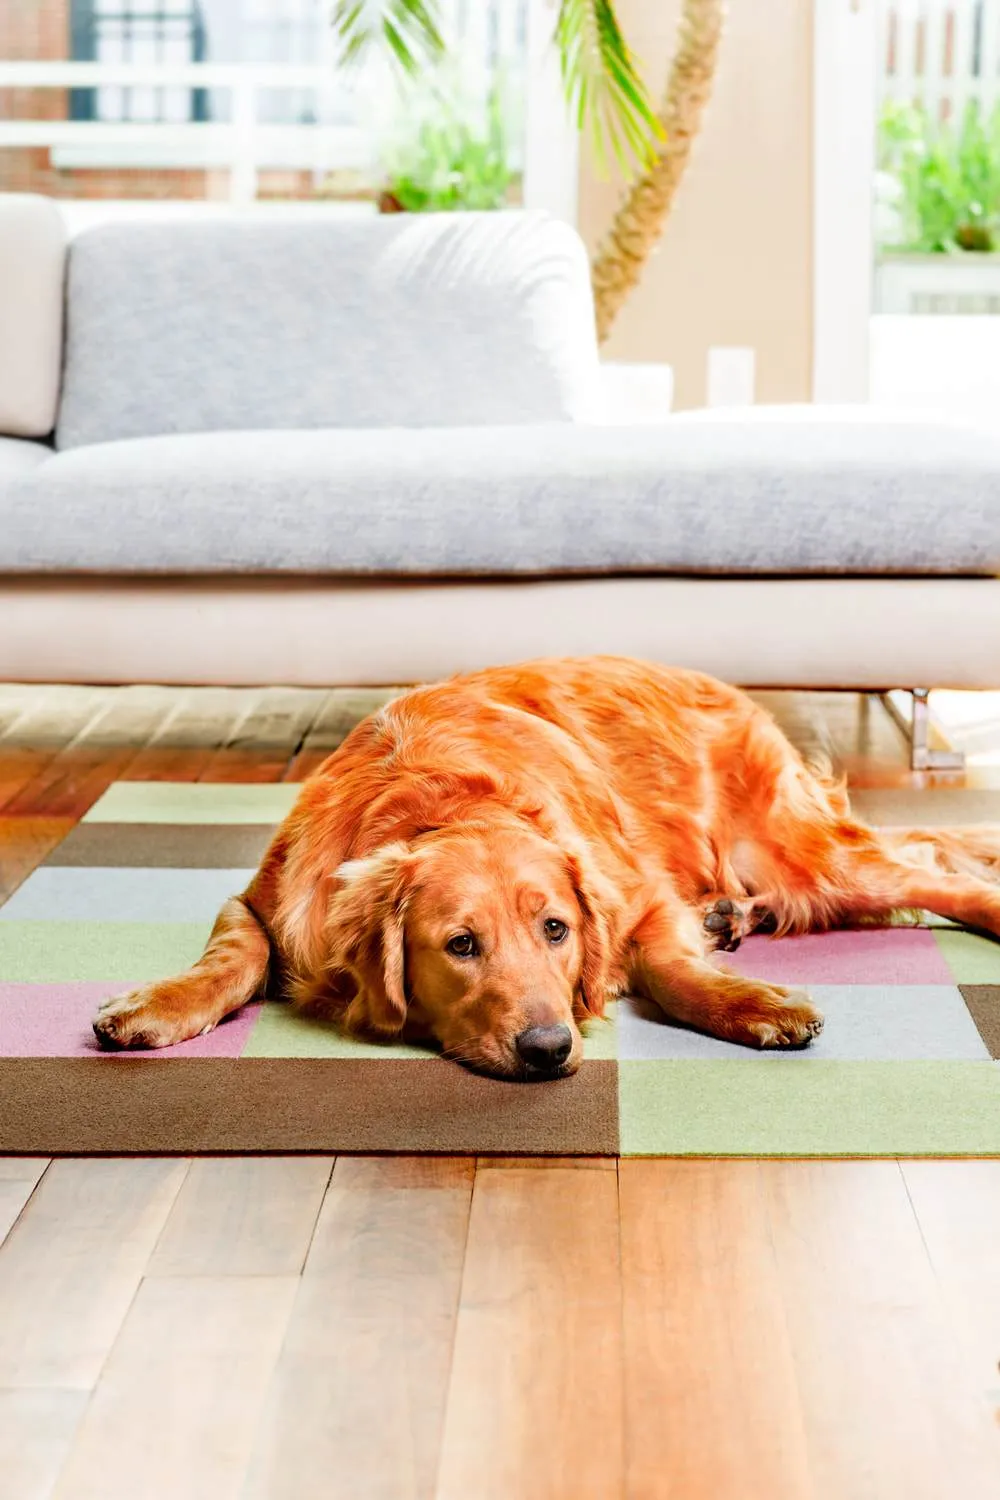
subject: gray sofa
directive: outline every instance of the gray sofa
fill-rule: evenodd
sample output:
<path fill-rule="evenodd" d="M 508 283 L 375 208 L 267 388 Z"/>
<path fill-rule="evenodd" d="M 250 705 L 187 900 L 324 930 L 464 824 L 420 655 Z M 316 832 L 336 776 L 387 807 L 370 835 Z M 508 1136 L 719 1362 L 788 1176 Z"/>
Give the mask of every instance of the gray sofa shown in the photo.
<path fill-rule="evenodd" d="M 107 224 L 67 242 L 58 209 L 41 199 L 0 197 L 0 678 L 23 680 L 340 683 L 411 681 L 498 660 L 551 652 L 623 651 L 700 667 L 750 685 L 849 687 L 998 686 L 1000 667 L 1000 439 L 987 432 L 823 407 L 677 414 L 658 427 L 604 426 L 586 259 L 575 233 L 548 217 L 514 213 L 283 223 L 237 220 Z"/>

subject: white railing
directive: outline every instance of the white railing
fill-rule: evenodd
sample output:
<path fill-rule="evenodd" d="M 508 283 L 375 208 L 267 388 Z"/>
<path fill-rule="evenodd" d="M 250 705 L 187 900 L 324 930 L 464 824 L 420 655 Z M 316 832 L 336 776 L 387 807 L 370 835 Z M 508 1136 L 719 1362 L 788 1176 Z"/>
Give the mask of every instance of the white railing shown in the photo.
<path fill-rule="evenodd" d="M 0 148 L 46 148 L 57 167 L 221 168 L 228 170 L 231 202 L 241 205 L 255 200 L 260 172 L 269 168 L 304 169 L 320 180 L 334 169 L 370 169 L 377 157 L 379 128 L 391 113 L 392 84 L 385 70 L 369 69 L 363 76 L 335 68 L 332 33 L 328 27 L 319 54 L 324 66 L 181 64 L 143 65 L 113 62 L 34 61 L 0 62 Z M 530 95 L 540 86 L 551 93 L 553 77 L 550 64 L 539 64 L 539 43 L 552 29 L 546 0 L 447 0 L 443 6 L 443 30 L 464 97 L 483 96 L 492 78 L 501 77 L 515 99 L 521 100 L 530 121 L 538 119 L 539 105 Z M 160 91 L 176 100 L 178 90 L 200 90 L 212 101 L 208 121 L 101 118 L 58 118 L 11 117 L 8 90 L 91 89 L 121 98 L 124 90 Z M 264 101 L 293 94 L 311 99 L 310 123 L 278 123 Z M 512 137 L 513 167 L 522 168 L 522 142 Z"/>
<path fill-rule="evenodd" d="M 881 98 L 922 105 L 930 113 L 941 118 L 959 118 L 968 103 L 975 100 L 986 113 L 1000 101 L 1000 0 L 877 0 L 878 52 Z"/>
<path fill-rule="evenodd" d="M 53 150 L 58 165 L 228 168 L 231 201 L 238 204 L 255 200 L 259 171 L 269 167 L 300 168 L 321 177 L 334 168 L 362 168 L 371 164 L 374 145 L 371 132 L 362 126 L 349 84 L 330 69 L 194 64 L 164 66 L 65 62 L 0 62 L 0 89 L 71 89 L 115 86 L 128 87 L 204 89 L 229 94 L 228 120 L 196 123 L 47 119 L 0 119 L 0 148 L 37 147 Z M 263 91 L 273 89 L 313 90 L 317 98 L 317 123 L 305 125 L 260 124 L 257 105 Z"/>

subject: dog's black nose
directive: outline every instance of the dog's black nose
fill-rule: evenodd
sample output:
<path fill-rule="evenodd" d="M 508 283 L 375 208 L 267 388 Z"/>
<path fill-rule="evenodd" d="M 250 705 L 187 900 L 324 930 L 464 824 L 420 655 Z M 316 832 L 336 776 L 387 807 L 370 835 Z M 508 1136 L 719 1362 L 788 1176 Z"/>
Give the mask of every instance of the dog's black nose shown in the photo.
<path fill-rule="evenodd" d="M 525 1063 L 542 1072 L 555 1072 L 566 1062 L 572 1049 L 572 1033 L 566 1024 L 530 1027 L 517 1036 L 515 1044 L 518 1053 Z"/>

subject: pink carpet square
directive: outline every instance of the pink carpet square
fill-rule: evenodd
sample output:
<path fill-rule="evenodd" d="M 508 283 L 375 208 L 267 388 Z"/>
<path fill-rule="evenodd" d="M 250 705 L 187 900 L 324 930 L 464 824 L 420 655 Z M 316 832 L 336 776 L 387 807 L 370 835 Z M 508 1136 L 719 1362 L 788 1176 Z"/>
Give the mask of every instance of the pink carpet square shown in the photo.
<path fill-rule="evenodd" d="M 109 1054 L 100 1049 L 92 1032 L 92 1020 L 99 1004 L 111 991 L 125 992 L 130 985 L 111 986 L 104 982 L 46 983 L 0 983 L 0 1057 L 101 1057 L 112 1055 L 151 1059 L 240 1057 L 261 1007 L 249 1005 L 207 1035 L 171 1047 L 145 1052 Z"/>
<path fill-rule="evenodd" d="M 898 927 L 849 930 L 774 939 L 759 936 L 748 938 L 734 954 L 721 955 L 723 963 L 747 976 L 784 984 L 809 983 L 831 985 L 860 984 L 955 985 L 951 971 L 931 932 L 926 929 Z"/>

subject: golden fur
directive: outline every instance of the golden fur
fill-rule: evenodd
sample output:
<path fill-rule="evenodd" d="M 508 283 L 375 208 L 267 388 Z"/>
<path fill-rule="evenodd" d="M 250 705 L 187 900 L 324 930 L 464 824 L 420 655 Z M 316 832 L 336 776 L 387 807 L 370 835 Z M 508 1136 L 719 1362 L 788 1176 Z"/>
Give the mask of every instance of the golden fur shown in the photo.
<path fill-rule="evenodd" d="M 432 1039 L 451 1057 L 498 1076 L 537 1076 L 518 1050 L 518 1039 L 533 1028 L 566 1028 L 568 1055 L 544 1076 L 575 1071 L 581 1055 L 579 1024 L 622 989 L 644 994 L 673 1020 L 755 1048 L 807 1044 L 823 1023 L 806 994 L 728 973 L 710 955 L 758 927 L 786 934 L 881 918 L 901 908 L 925 908 L 1000 935 L 1000 837 L 991 830 L 875 832 L 852 817 L 843 787 L 805 764 L 768 715 L 741 692 L 703 675 L 625 659 L 548 660 L 487 671 L 410 692 L 360 724 L 305 786 L 244 895 L 225 903 L 203 957 L 188 973 L 106 1002 L 94 1026 L 106 1046 L 162 1047 L 207 1030 L 267 988 L 370 1034 Z"/>

